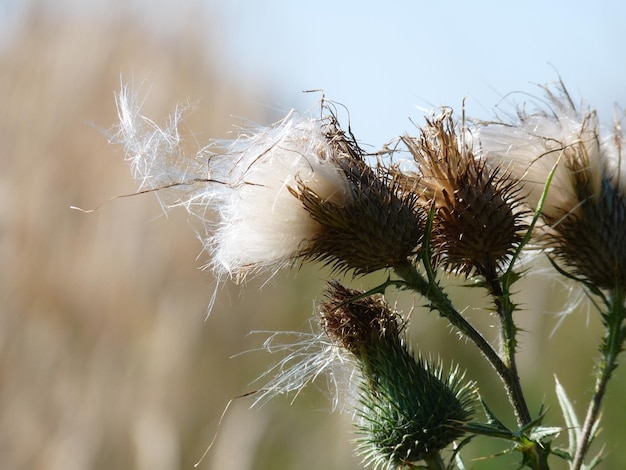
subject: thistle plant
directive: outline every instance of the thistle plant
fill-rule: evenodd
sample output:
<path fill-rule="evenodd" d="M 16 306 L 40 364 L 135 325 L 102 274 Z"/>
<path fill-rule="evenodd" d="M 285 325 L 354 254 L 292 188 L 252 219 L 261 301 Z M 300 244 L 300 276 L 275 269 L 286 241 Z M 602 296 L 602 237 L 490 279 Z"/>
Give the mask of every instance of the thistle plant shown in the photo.
<path fill-rule="evenodd" d="M 545 89 L 547 103 L 529 112 L 522 106 L 512 118 L 485 121 L 456 119 L 450 107 L 432 113 L 414 135 L 401 136 L 392 150 L 368 155 L 351 132 L 343 130 L 333 106 L 323 101 L 320 116 L 292 112 L 272 126 L 248 130 L 232 141 L 216 141 L 188 157 L 177 129 L 184 111 L 179 109 L 163 127 L 143 116 L 135 95 L 125 87 L 117 97 L 120 122 L 110 139 L 123 147 L 141 191 L 154 191 L 165 208 L 182 206 L 200 220 L 200 237 L 209 255 L 209 264 L 218 281 L 244 283 L 249 276 L 272 276 L 276 271 L 316 262 L 328 266 L 333 277 L 315 311 L 315 331 L 293 344 L 277 344 L 278 334 L 269 336 L 266 349 L 290 351 L 285 358 L 263 375 L 256 403 L 300 389 L 326 373 L 345 402 L 338 407 L 354 416 L 357 448 L 365 467 L 380 469 L 413 468 L 464 468 L 462 450 L 478 435 L 508 442 L 508 451 L 519 453 L 521 466 L 545 470 L 556 460 L 566 461 L 571 469 L 593 468 L 602 456 L 589 457 L 589 447 L 598 432 L 601 406 L 626 336 L 626 195 L 621 153 L 623 135 L 618 123 L 606 137 L 593 110 L 575 106 L 562 83 Z M 533 275 L 532 265 L 540 257 L 547 257 L 554 268 L 551 273 L 583 288 L 605 327 L 595 374 L 595 385 L 582 425 L 563 387 L 557 382 L 555 391 L 563 412 L 562 421 L 555 411 L 529 408 L 517 364 L 520 334 L 515 315 L 523 308 L 516 301 L 514 285 L 524 275 Z M 391 307 L 389 297 L 408 290 L 438 314 L 484 357 L 484 365 L 492 368 L 507 395 L 517 427 L 510 429 L 494 414 L 480 388 L 453 364 L 445 366 L 435 358 L 439 351 L 425 351 L 406 334 L 409 322 L 418 322 L 422 312 L 402 313 Z M 464 314 L 468 306 L 452 303 L 445 280 L 452 277 L 485 290 L 500 337 L 493 343 Z M 385 282 L 360 290 L 345 286 L 348 281 L 367 284 L 375 272 L 385 272 Z M 568 433 L 568 448 L 559 448 L 554 441 L 560 433 Z M 338 380 L 340 368 L 348 380 Z"/>

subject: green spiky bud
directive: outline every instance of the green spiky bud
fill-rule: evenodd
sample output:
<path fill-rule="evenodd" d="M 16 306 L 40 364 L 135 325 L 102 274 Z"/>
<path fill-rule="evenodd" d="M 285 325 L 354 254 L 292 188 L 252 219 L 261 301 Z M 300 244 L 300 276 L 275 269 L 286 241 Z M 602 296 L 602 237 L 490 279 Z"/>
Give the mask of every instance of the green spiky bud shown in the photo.
<path fill-rule="evenodd" d="M 359 296 L 360 292 L 346 288 L 334 282 L 327 293 L 329 299 L 321 308 L 323 327 L 333 342 L 353 353 L 362 376 L 359 394 L 359 451 L 363 456 L 366 463 L 374 468 L 393 468 L 431 458 L 464 434 L 463 426 L 472 415 L 472 405 L 475 398 L 474 385 L 463 381 L 463 377 L 456 368 L 445 375 L 441 366 L 414 356 L 405 344 L 401 319 L 380 296 L 374 298 L 368 297 L 352 301 Z"/>

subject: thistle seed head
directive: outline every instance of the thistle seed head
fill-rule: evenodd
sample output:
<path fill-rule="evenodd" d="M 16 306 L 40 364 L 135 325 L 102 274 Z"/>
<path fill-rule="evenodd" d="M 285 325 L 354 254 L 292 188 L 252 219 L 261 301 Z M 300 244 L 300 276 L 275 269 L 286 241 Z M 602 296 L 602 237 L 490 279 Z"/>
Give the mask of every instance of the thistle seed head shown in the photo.
<path fill-rule="evenodd" d="M 536 240 L 549 250 L 563 269 L 601 289 L 625 288 L 626 282 L 626 202 L 621 151 L 623 138 L 621 127 L 617 124 L 609 138 L 603 138 L 595 110 L 577 108 L 561 82 L 556 90 L 544 87 L 549 105 L 547 109 L 540 107 L 530 114 L 520 108 L 515 119 L 508 122 L 480 124 L 476 130 L 481 149 L 488 162 L 506 166 L 522 183 L 529 196 L 527 200 L 532 209 L 536 210 L 539 196 L 544 189 L 551 171 L 555 168 L 542 210 L 543 223 L 536 232 Z"/>
<path fill-rule="evenodd" d="M 527 229 L 519 184 L 507 173 L 501 171 L 499 167 L 488 167 L 485 162 L 476 158 L 470 146 L 459 136 L 450 110 L 445 109 L 437 118 L 429 119 L 419 138 L 404 136 L 404 141 L 419 167 L 419 173 L 414 180 L 415 191 L 419 193 L 423 206 L 431 208 L 434 212 L 431 240 L 436 261 L 448 270 L 461 272 L 469 276 L 475 273 L 492 278 L 515 251 L 521 241 L 523 232 Z"/>
<path fill-rule="evenodd" d="M 552 247 L 560 265 L 566 267 L 576 276 L 584 279 L 599 289 L 626 289 L 626 198 L 620 188 L 616 188 L 607 177 L 603 183 L 603 191 L 599 194 L 584 194 L 584 185 L 579 190 L 582 201 L 579 210 L 564 215 L 561 220 L 554 224 L 544 237 L 545 242 Z"/>
<path fill-rule="evenodd" d="M 327 301 L 320 305 L 320 324 L 332 342 L 359 357 L 383 337 L 388 336 L 397 337 L 403 327 L 398 316 L 389 306 L 382 296 L 371 296 L 359 299 L 361 292 L 344 287 L 337 281 L 331 281 L 327 289 L 326 294 Z"/>
<path fill-rule="evenodd" d="M 348 182 L 348 196 L 342 201 L 326 199 L 305 182 L 299 182 L 292 192 L 301 202 L 312 218 L 321 228 L 319 234 L 302 252 L 302 258 L 321 261 L 340 271 L 352 271 L 356 274 L 365 274 L 404 263 L 419 251 L 425 218 L 423 209 L 418 203 L 415 193 L 404 192 L 390 171 L 382 166 L 373 168 L 365 162 L 363 153 L 354 140 L 335 127 L 329 130 L 328 138 L 333 149 L 334 161 Z"/>

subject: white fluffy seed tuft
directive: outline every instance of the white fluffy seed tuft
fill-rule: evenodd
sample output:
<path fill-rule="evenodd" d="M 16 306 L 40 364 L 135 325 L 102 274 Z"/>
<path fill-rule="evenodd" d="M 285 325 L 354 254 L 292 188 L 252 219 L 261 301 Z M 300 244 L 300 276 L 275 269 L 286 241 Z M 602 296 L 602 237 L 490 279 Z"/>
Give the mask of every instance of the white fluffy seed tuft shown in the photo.
<path fill-rule="evenodd" d="M 602 168 L 598 135 L 598 124 L 595 112 L 588 111 L 582 112 L 576 109 L 567 96 L 559 97 L 549 93 L 550 109 L 539 109 L 536 113 L 528 114 L 523 110 L 518 111 L 517 120 L 479 125 L 474 133 L 474 143 L 478 146 L 477 153 L 482 155 L 489 163 L 503 166 L 513 177 L 522 181 L 529 205 L 536 208 L 552 168 L 556 165 L 556 170 L 553 177 L 543 209 L 543 214 L 555 220 L 565 212 L 575 210 L 579 202 L 572 180 L 572 167 L 586 171 L 592 178 L 591 184 L 598 192 L 601 186 Z"/>
<path fill-rule="evenodd" d="M 202 221 L 201 239 L 211 258 L 208 264 L 219 280 L 227 278 L 242 282 L 247 276 L 266 272 L 273 273 L 281 267 L 292 262 L 319 233 L 321 229 L 294 194 L 301 182 L 320 197 L 342 205 L 349 196 L 349 183 L 337 165 L 327 134 L 329 124 L 325 121 L 292 111 L 283 119 L 270 127 L 254 129 L 232 141 L 215 142 L 190 157 L 185 154 L 179 128 L 186 108 L 180 105 L 162 128 L 142 114 L 137 95 L 123 86 L 117 97 L 119 124 L 111 140 L 122 145 L 134 177 L 139 182 L 140 190 L 154 190 L 164 208 L 183 206 Z"/>

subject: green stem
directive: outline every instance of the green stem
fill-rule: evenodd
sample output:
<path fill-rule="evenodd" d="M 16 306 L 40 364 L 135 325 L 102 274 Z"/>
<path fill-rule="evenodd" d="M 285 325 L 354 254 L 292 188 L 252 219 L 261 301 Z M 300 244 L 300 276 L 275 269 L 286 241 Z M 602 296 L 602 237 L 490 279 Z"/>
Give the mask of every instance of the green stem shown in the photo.
<path fill-rule="evenodd" d="M 508 385 L 507 392 L 516 412 L 517 423 L 522 427 L 531 423 L 532 419 L 522 389 L 516 362 L 517 330 L 513 316 L 516 307 L 510 297 L 509 273 L 504 276 L 502 282 L 497 278 L 496 269 L 491 269 L 484 273 L 487 287 L 493 298 L 500 321 L 501 347 L 501 352 L 508 376 Z M 521 449 L 526 456 L 531 467 L 537 469 L 549 469 L 547 461 L 549 452 L 537 442 L 531 441 Z"/>
<path fill-rule="evenodd" d="M 601 349 L 601 359 L 596 374 L 596 383 L 593 396 L 589 404 L 585 420 L 579 438 L 574 460 L 571 469 L 580 470 L 590 445 L 594 428 L 598 419 L 603 399 L 606 392 L 606 388 L 614 370 L 617 366 L 617 358 L 622 349 L 626 335 L 626 327 L 622 324 L 626 317 L 625 294 L 624 290 L 618 288 L 612 292 L 607 304 L 607 312 L 602 314 L 603 320 L 606 330 Z"/>
<path fill-rule="evenodd" d="M 417 270 L 413 264 L 395 267 L 396 274 L 405 281 L 408 287 L 418 292 L 429 300 L 434 308 L 455 327 L 472 341 L 491 364 L 502 381 L 510 401 L 514 408 L 517 419 L 522 424 L 528 424 L 530 419 L 517 374 L 512 374 L 510 370 L 490 344 L 454 307 L 445 293 L 433 278 L 429 283 Z"/>
<path fill-rule="evenodd" d="M 516 414 L 518 425 L 523 426 L 529 424 L 532 419 L 521 386 L 516 359 L 516 354 L 517 339 L 516 341 L 517 328 L 514 322 L 513 315 L 515 308 L 515 304 L 511 301 L 508 283 L 501 283 L 498 279 L 495 269 L 492 269 L 488 272 L 484 273 L 487 287 L 493 298 L 498 316 L 500 321 L 501 349 L 502 358 L 507 371 L 508 379 L 507 384 L 510 384 L 509 397 L 513 404 Z"/>

